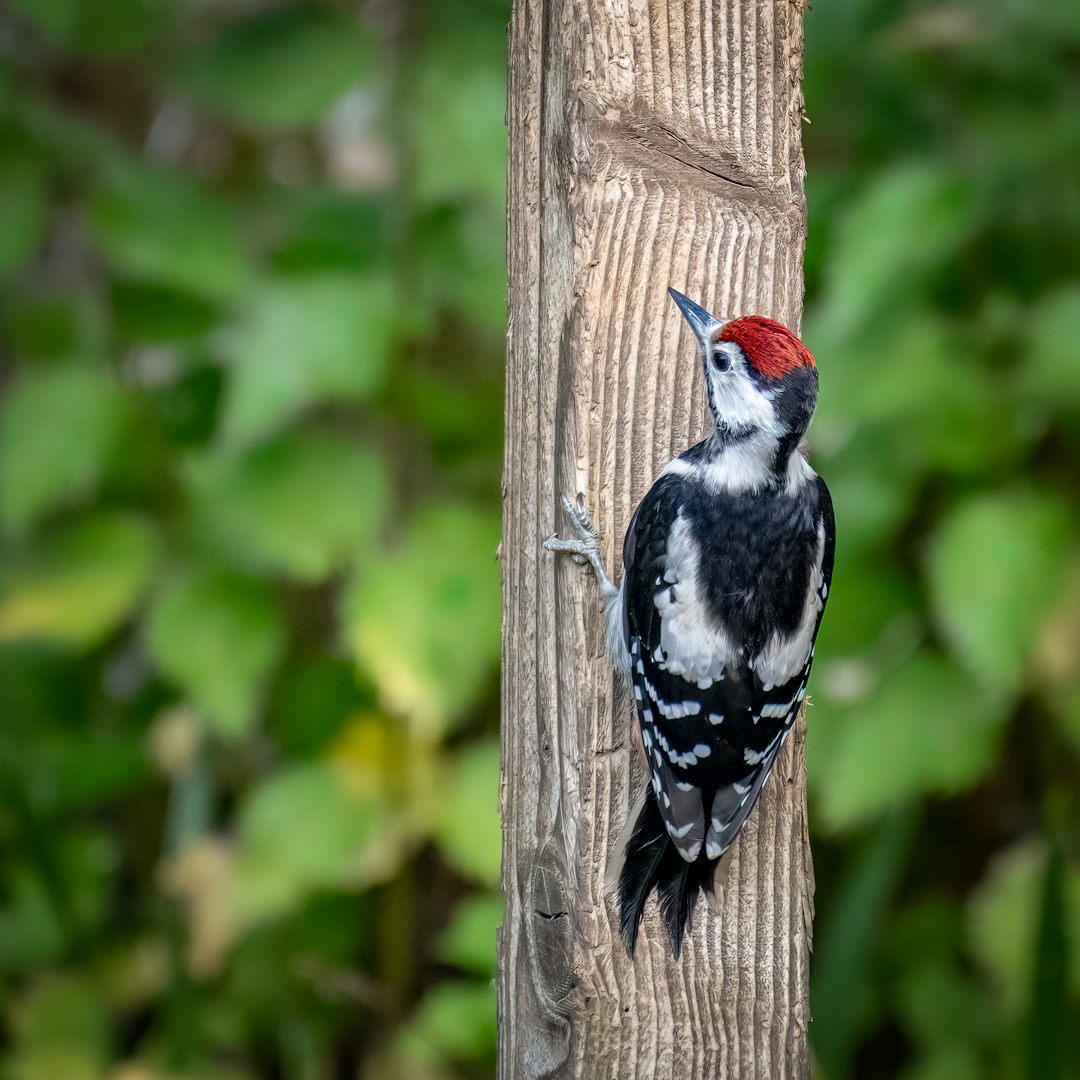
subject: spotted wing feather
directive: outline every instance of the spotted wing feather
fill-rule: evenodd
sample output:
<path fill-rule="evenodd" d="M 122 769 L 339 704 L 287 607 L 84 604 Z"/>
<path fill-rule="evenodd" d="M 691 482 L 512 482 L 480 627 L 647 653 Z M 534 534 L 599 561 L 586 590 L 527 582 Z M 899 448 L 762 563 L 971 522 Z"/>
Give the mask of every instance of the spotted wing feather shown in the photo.
<path fill-rule="evenodd" d="M 649 820 L 661 820 L 679 859 L 665 862 L 649 851 L 656 881 L 676 951 L 698 887 L 708 887 L 716 860 L 734 842 L 757 798 L 805 696 L 813 645 L 831 578 L 833 555 L 832 507 L 824 483 L 815 479 L 812 498 L 792 527 L 794 538 L 781 555 L 798 612 L 757 612 L 751 599 L 759 577 L 769 571 L 756 563 L 756 536 L 743 543 L 743 508 L 712 498 L 707 512 L 691 504 L 697 493 L 677 477 L 660 479 L 638 509 L 626 537 L 622 599 L 623 628 L 630 660 L 632 685 L 650 776 Z M 638 872 L 633 902 L 624 898 L 623 925 L 640 918 L 644 896 Z M 762 630 L 777 626 L 790 632 L 776 635 L 776 648 Z M 702 864 L 688 879 L 685 864 Z M 739 592 L 751 597 L 739 607 Z"/>

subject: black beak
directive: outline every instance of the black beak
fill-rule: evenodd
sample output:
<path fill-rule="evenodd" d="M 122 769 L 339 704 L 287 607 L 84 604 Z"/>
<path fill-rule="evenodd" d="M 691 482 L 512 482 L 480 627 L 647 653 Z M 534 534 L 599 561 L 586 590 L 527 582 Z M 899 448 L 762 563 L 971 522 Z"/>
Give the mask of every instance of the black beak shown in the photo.
<path fill-rule="evenodd" d="M 703 346 L 707 346 L 713 333 L 724 325 L 725 320 L 718 320 L 703 308 L 684 295 L 669 287 L 668 292 L 677 305 Z"/>

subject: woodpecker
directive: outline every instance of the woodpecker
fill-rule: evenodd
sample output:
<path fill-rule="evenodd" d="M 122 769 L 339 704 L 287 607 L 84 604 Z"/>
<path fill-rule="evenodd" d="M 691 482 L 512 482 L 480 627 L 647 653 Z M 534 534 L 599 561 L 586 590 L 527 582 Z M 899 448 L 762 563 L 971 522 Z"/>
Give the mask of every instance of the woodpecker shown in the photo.
<path fill-rule="evenodd" d="M 817 404 L 818 376 L 813 356 L 797 336 L 780 323 L 758 315 L 720 320 L 674 289 L 668 291 L 696 335 L 713 423 L 709 436 L 667 464 L 632 516 L 624 541 L 622 580 L 616 587 L 605 570 L 597 534 L 582 497 L 561 500 L 574 538 L 550 537 L 543 546 L 594 568 L 606 609 L 608 655 L 632 691 L 649 778 L 613 855 L 609 882 L 618 886 L 621 931 L 632 956 L 647 898 L 655 888 L 674 955 L 678 957 L 699 892 L 714 896 L 726 873 L 731 847 L 751 812 L 805 698 L 815 641 L 830 588 L 834 557 L 834 516 L 828 488 L 807 463 L 800 446 Z"/>

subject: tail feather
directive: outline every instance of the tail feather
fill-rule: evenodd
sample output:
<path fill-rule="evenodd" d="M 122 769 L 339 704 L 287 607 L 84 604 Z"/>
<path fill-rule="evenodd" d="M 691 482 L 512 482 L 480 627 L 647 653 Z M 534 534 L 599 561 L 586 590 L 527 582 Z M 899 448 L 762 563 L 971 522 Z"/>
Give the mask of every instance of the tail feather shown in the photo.
<path fill-rule="evenodd" d="M 619 879 L 620 925 L 629 955 L 633 956 L 646 901 L 654 888 L 658 891 L 661 911 L 675 957 L 679 957 L 683 937 L 688 927 L 699 892 L 711 890 L 717 863 L 700 855 L 693 863 L 685 861 L 669 838 L 654 792 L 650 786 L 626 847 Z"/>
<path fill-rule="evenodd" d="M 675 853 L 669 840 L 654 792 L 649 785 L 644 803 L 624 852 L 622 869 L 619 875 L 620 927 L 629 955 L 633 955 L 646 900 L 660 878 L 660 867 L 669 851 Z"/>

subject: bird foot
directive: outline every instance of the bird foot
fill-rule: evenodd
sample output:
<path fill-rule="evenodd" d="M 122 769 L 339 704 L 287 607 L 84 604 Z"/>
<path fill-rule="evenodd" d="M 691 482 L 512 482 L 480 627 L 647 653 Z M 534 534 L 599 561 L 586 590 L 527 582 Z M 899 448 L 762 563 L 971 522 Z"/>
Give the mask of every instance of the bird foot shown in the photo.
<path fill-rule="evenodd" d="M 577 539 L 561 539 L 557 533 L 545 540 L 543 546 L 550 551 L 568 554 L 579 565 L 591 564 L 600 584 L 601 592 L 608 598 L 618 591 L 607 575 L 600 549 L 599 537 L 586 507 L 583 493 L 579 493 L 576 500 L 572 502 L 565 494 L 561 498 L 563 510 Z"/>

